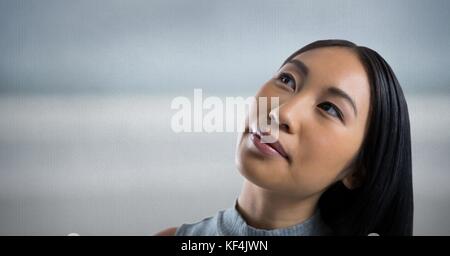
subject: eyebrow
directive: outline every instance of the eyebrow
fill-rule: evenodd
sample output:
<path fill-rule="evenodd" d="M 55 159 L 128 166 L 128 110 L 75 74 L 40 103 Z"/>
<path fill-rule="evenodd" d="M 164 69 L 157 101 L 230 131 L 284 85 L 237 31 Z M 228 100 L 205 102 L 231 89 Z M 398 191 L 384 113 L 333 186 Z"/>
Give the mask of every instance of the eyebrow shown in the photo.
<path fill-rule="evenodd" d="M 332 86 L 330 87 L 329 87 L 327 91 L 328 93 L 329 94 L 337 96 L 342 98 L 348 102 L 352 106 L 355 116 L 357 116 L 357 110 L 356 105 L 352 98 L 345 92 L 337 87 Z"/>
<path fill-rule="evenodd" d="M 301 61 L 296 59 L 292 59 L 287 62 L 293 64 L 300 73 L 306 77 L 307 76 L 309 72 L 309 68 Z"/>

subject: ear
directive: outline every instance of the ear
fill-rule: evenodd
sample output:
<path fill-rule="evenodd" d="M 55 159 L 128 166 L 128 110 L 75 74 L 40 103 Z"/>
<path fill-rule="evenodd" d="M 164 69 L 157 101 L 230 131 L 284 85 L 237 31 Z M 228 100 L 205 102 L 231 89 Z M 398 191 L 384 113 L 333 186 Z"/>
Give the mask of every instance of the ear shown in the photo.
<path fill-rule="evenodd" d="M 355 189 L 361 186 L 363 182 L 364 177 L 363 173 L 365 172 L 363 170 L 353 171 L 353 169 L 350 173 L 341 180 L 345 187 L 346 187 L 351 190 Z"/>

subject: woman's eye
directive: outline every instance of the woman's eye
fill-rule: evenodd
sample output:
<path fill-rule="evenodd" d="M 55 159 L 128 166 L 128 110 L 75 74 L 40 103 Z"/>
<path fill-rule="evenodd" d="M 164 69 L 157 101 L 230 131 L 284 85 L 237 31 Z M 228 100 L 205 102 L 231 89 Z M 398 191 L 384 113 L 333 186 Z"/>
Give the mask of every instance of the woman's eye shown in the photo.
<path fill-rule="evenodd" d="M 295 79 L 290 75 L 286 73 L 282 73 L 278 76 L 278 80 L 282 83 L 289 88 L 293 90 L 295 90 L 296 86 L 295 83 Z"/>
<path fill-rule="evenodd" d="M 341 120 L 343 120 L 343 116 L 340 110 L 333 104 L 329 102 L 325 102 L 318 105 L 320 107 L 325 111 L 331 115 L 340 119 Z"/>

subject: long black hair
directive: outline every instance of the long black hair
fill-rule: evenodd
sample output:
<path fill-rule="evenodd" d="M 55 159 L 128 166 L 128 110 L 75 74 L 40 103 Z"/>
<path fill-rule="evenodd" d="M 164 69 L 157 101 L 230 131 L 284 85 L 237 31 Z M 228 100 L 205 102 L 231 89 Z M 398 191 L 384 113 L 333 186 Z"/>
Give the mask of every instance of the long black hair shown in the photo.
<path fill-rule="evenodd" d="M 330 186 L 321 196 L 318 206 L 324 220 L 333 230 L 336 235 L 367 235 L 372 232 L 381 235 L 412 235 L 413 227 L 413 193 L 410 125 L 407 104 L 399 83 L 393 71 L 386 61 L 375 50 L 344 40 L 320 40 L 306 45 L 287 58 L 283 65 L 299 54 L 314 49 L 324 47 L 345 47 L 354 51 L 364 67 L 367 74 L 370 86 L 370 109 L 367 132 L 355 162 L 355 169 L 363 179 L 362 184 L 356 189 L 347 189 L 341 181 Z"/>

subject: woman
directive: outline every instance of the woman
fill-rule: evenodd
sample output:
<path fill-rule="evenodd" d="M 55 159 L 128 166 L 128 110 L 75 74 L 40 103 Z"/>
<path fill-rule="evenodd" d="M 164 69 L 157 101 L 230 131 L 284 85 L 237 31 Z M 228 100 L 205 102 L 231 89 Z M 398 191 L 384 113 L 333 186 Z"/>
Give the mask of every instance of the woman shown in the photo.
<path fill-rule="evenodd" d="M 234 206 L 199 222 L 165 230 L 157 235 L 367 235 L 371 233 L 382 235 L 412 235 L 413 223 L 413 200 L 410 129 L 407 105 L 401 88 L 393 71 L 387 63 L 377 52 L 344 40 L 321 40 L 305 46 L 288 57 L 274 77 L 265 83 L 256 95 L 257 99 L 261 97 L 279 97 L 279 106 L 269 106 L 266 118 L 277 125 L 279 132 L 276 143 L 262 143 L 261 138 L 264 134 L 253 124 L 248 122 L 239 142 L 236 153 L 236 165 L 245 179 L 242 190 Z"/>

